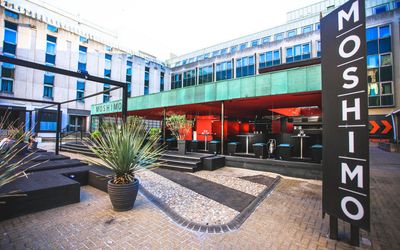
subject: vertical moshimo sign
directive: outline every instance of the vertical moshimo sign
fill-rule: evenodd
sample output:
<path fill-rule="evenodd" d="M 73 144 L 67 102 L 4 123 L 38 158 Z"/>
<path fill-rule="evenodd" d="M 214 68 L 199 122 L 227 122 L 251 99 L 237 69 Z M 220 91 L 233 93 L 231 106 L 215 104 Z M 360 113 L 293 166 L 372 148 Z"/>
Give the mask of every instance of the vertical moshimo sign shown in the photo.
<path fill-rule="evenodd" d="M 365 23 L 365 3 L 361 0 L 356 1 L 351 0 L 321 19 L 322 78 L 323 130 L 323 212 L 348 222 L 354 225 L 369 231 L 370 225 L 369 158 L 367 87 Z"/>

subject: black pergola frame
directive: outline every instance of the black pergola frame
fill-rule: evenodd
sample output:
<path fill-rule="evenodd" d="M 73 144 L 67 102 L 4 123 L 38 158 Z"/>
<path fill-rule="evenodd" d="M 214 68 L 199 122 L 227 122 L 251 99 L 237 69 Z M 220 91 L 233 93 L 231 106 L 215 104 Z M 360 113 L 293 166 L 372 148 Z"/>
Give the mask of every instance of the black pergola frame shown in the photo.
<path fill-rule="evenodd" d="M 125 122 L 127 118 L 127 108 L 128 90 L 128 86 L 126 83 L 113 80 L 107 78 L 103 78 L 91 75 L 86 72 L 76 72 L 43 64 L 33 62 L 21 59 L 9 57 L 0 54 L 0 62 L 7 63 L 38 70 L 50 72 L 61 75 L 83 79 L 91 81 L 100 84 L 108 84 L 116 87 L 80 98 L 61 102 L 48 101 L 44 100 L 38 100 L 25 98 L 21 98 L 9 96 L 0 96 L 0 99 L 19 101 L 40 103 L 49 104 L 49 105 L 39 109 L 45 109 L 50 107 L 57 106 L 57 118 L 56 139 L 55 154 L 58 155 L 59 153 L 59 147 L 61 128 L 61 105 L 64 104 L 77 101 L 82 100 L 113 91 L 122 88 L 122 118 Z"/>

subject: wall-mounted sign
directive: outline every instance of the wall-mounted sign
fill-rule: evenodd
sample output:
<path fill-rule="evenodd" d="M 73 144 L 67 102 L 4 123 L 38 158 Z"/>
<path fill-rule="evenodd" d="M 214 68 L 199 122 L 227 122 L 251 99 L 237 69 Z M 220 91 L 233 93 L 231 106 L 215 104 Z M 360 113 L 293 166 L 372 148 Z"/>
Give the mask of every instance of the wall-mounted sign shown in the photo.
<path fill-rule="evenodd" d="M 369 178 L 369 142 L 367 92 L 365 21 L 365 2 L 351 0 L 321 19 L 322 69 L 323 138 L 324 149 L 323 154 L 323 212 L 348 222 L 355 226 L 368 230 L 370 226 L 370 201 Z"/>
<path fill-rule="evenodd" d="M 109 102 L 91 106 L 91 115 L 98 115 L 111 113 L 122 112 L 122 101 L 116 101 L 112 102 Z"/>

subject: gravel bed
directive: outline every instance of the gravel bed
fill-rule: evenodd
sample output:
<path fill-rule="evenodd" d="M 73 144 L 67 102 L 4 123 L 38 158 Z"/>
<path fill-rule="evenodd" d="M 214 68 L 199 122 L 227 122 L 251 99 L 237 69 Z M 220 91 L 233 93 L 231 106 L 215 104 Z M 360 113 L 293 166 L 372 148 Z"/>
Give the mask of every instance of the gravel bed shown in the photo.
<path fill-rule="evenodd" d="M 150 171 L 146 171 L 138 174 L 140 178 L 142 186 L 151 193 L 165 203 L 172 209 L 187 220 L 205 225 L 218 225 L 228 223 L 237 216 L 239 212 L 195 192 Z"/>
<path fill-rule="evenodd" d="M 192 174 L 196 176 L 225 186 L 254 196 L 258 196 L 267 186 L 249 181 L 230 176 L 221 174 L 217 174 L 212 172 L 206 171 L 200 171 Z"/>

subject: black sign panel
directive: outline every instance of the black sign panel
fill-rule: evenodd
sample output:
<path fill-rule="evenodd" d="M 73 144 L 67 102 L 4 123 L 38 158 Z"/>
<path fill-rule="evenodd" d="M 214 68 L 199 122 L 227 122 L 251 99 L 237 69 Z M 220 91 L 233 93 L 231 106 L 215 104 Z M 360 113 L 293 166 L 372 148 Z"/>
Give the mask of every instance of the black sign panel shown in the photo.
<path fill-rule="evenodd" d="M 323 133 L 323 142 L 324 146 L 323 155 L 323 212 L 341 219 L 361 228 L 369 230 L 370 224 L 369 164 L 368 120 L 366 54 L 365 25 L 365 3 L 361 0 L 357 1 L 351 0 L 321 19 L 322 74 Z"/>

